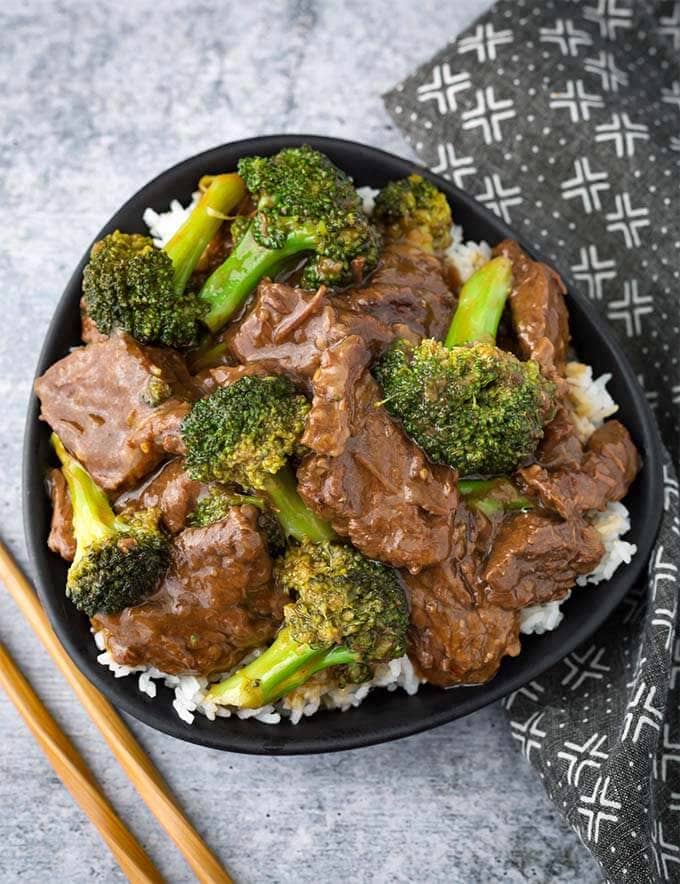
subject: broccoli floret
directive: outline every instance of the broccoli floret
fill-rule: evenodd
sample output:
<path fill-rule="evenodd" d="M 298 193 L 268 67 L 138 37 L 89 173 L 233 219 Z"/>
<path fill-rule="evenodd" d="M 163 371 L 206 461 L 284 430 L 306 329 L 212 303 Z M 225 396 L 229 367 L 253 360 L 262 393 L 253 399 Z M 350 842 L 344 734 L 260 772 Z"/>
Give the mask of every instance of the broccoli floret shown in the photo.
<path fill-rule="evenodd" d="M 553 412 L 550 385 L 543 379 L 535 362 L 522 363 L 513 355 L 488 344 L 459 347 L 449 350 L 437 341 L 427 339 L 416 347 L 402 340 L 389 349 L 375 370 L 385 392 L 385 405 L 389 411 L 400 418 L 406 431 L 435 461 L 455 466 L 463 475 L 508 473 L 534 452 L 543 434 L 544 424 Z"/>
<path fill-rule="evenodd" d="M 238 204 L 245 194 L 245 188 L 238 174 L 228 174 L 207 179 L 210 183 L 186 222 L 162 249 L 155 248 L 151 238 L 140 234 L 127 234 L 116 231 L 95 244 L 83 274 L 83 295 L 86 308 L 101 333 L 106 334 L 117 328 L 125 330 L 140 342 L 187 348 L 197 342 L 201 326 L 199 320 L 208 307 L 196 295 L 185 292 L 188 281 L 208 243 L 212 240 L 226 214 Z"/>
<path fill-rule="evenodd" d="M 147 383 L 146 388 L 140 396 L 141 400 L 146 404 L 154 408 L 158 407 L 164 402 L 171 398 L 173 393 L 171 385 L 161 377 L 156 376 L 152 376 Z"/>
<path fill-rule="evenodd" d="M 313 288 L 319 285 L 341 286 L 352 282 L 355 262 L 360 261 L 364 271 L 369 271 L 376 265 L 380 242 L 379 234 L 363 211 L 361 201 L 349 178 L 324 155 L 307 146 L 285 149 L 271 157 L 246 157 L 239 161 L 238 169 L 256 204 L 255 212 L 247 223 L 239 218 L 232 226 L 236 246 L 228 259 L 209 277 L 199 294 L 211 307 L 203 320 L 214 333 L 238 310 L 263 276 L 275 273 L 295 256 L 309 255 L 301 278 L 303 286 Z"/>
<path fill-rule="evenodd" d="M 380 192 L 376 198 L 372 218 L 381 229 L 386 239 L 393 240 L 408 239 L 429 252 L 442 252 L 450 245 L 452 220 L 451 211 L 446 196 L 433 184 L 419 175 L 413 174 L 406 178 L 388 183 Z"/>
<path fill-rule="evenodd" d="M 365 558 L 351 547 L 334 543 L 304 544 L 291 548 L 278 564 L 278 577 L 282 586 L 298 598 L 284 608 L 285 624 L 272 645 L 258 658 L 210 690 L 208 698 L 218 704 L 254 708 L 273 702 L 297 688 L 317 672 L 330 667 L 342 666 L 345 680 L 356 683 L 370 678 L 371 665 L 401 656 L 405 651 L 408 622 L 408 604 L 396 572 L 382 564 Z"/>
<path fill-rule="evenodd" d="M 433 460 L 455 467 L 464 475 L 508 474 L 533 454 L 543 434 L 544 425 L 554 416 L 556 404 L 554 385 L 543 377 L 536 361 L 521 362 L 513 355 L 494 346 L 495 334 L 512 281 L 511 263 L 505 258 L 496 258 L 485 265 L 470 278 L 461 291 L 459 303 L 445 345 L 428 338 L 415 346 L 404 341 L 396 341 L 376 365 L 375 374 L 384 391 L 384 403 L 389 412 L 400 419 L 406 431 Z"/>
<path fill-rule="evenodd" d="M 233 245 L 238 244 L 244 237 L 251 223 L 251 217 L 247 215 L 238 215 L 233 219 L 230 230 Z"/>
<path fill-rule="evenodd" d="M 232 482 L 247 488 L 265 492 L 287 535 L 303 539 L 308 537 L 323 540 L 333 536 L 332 530 L 309 510 L 298 495 L 294 476 L 287 465 L 288 458 L 296 450 L 309 408 L 307 400 L 296 392 L 289 380 L 283 377 L 250 377 L 246 376 L 195 403 L 182 424 L 182 435 L 187 448 L 186 463 L 192 476 L 203 481 Z"/>
<path fill-rule="evenodd" d="M 196 506 L 187 519 L 187 524 L 191 527 L 205 527 L 225 518 L 232 507 L 242 506 L 247 504 L 255 506 L 259 509 L 264 509 L 264 500 L 260 497 L 242 494 L 219 487 L 214 487 L 204 496 L 198 500 Z"/>
<path fill-rule="evenodd" d="M 266 542 L 268 551 L 272 559 L 276 559 L 284 553 L 287 547 L 287 540 L 286 535 L 279 520 L 274 512 L 268 507 L 264 507 L 258 515 L 257 522 L 257 526 L 260 533 Z"/>
<path fill-rule="evenodd" d="M 235 482 L 246 488 L 261 488 L 263 478 L 280 470 L 295 449 L 310 407 L 305 397 L 296 393 L 289 380 L 281 376 L 261 378 L 246 376 L 196 402 L 182 424 L 182 432 L 187 448 L 187 465 L 193 477 L 202 481 Z"/>
<path fill-rule="evenodd" d="M 90 617 L 98 613 L 114 613 L 140 602 L 153 591 L 168 565 L 170 552 L 170 540 L 159 526 L 159 510 L 149 509 L 127 515 L 115 515 L 106 496 L 79 462 L 68 453 L 55 433 L 51 438 L 52 444 L 62 464 L 62 470 L 68 486 L 73 509 L 73 526 L 76 542 L 76 555 L 68 571 L 66 592 L 76 606 Z"/>

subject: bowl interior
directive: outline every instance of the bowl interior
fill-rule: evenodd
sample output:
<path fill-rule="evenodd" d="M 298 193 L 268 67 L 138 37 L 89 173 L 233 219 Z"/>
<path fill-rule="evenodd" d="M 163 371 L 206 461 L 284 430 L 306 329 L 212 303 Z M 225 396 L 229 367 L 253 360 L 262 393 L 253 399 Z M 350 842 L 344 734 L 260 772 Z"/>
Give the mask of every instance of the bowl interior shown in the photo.
<path fill-rule="evenodd" d="M 199 715 L 191 727 L 180 720 L 173 711 L 171 690 L 160 686 L 155 701 L 138 692 L 136 677 L 117 679 L 96 661 L 97 653 L 87 621 L 64 596 L 65 563 L 46 548 L 51 508 L 44 490 L 44 474 L 51 461 L 48 426 L 38 420 L 39 406 L 35 396 L 31 397 L 25 437 L 23 482 L 25 529 L 29 553 L 36 567 L 38 593 L 56 632 L 81 670 L 113 703 L 153 727 L 183 739 L 220 749 L 261 754 L 300 754 L 341 750 L 383 742 L 434 727 L 476 710 L 531 681 L 586 639 L 606 618 L 638 577 L 649 555 L 661 513 L 662 495 L 660 445 L 649 407 L 625 355 L 602 320 L 580 294 L 568 292 L 572 336 L 582 360 L 591 364 L 597 374 L 611 372 L 610 392 L 620 406 L 619 414 L 644 457 L 644 465 L 625 502 L 631 513 L 632 528 L 627 538 L 639 547 L 631 565 L 619 569 L 611 580 L 592 590 L 576 591 L 565 607 L 565 619 L 555 632 L 523 638 L 521 656 L 505 661 L 495 679 L 486 685 L 445 690 L 425 686 L 414 696 L 377 689 L 361 707 L 345 712 L 322 712 L 293 726 L 285 721 L 276 726 L 232 718 L 210 722 Z M 523 241 L 499 219 L 448 182 L 402 159 L 363 145 L 336 139 L 294 135 L 262 137 L 224 145 L 189 159 L 163 173 L 135 194 L 94 238 L 116 229 L 145 232 L 142 215 L 147 206 L 164 211 L 173 197 L 187 202 L 200 175 L 232 169 L 240 156 L 254 153 L 271 154 L 286 146 L 307 143 L 323 151 L 355 178 L 356 184 L 376 187 L 416 170 L 432 179 L 449 197 L 457 223 L 463 225 L 466 238 L 495 243 L 508 236 Z M 38 375 L 80 342 L 79 304 L 82 272 L 87 253 L 68 283 L 49 328 L 37 368 Z M 536 257 L 535 251 L 523 243 L 525 250 Z"/>

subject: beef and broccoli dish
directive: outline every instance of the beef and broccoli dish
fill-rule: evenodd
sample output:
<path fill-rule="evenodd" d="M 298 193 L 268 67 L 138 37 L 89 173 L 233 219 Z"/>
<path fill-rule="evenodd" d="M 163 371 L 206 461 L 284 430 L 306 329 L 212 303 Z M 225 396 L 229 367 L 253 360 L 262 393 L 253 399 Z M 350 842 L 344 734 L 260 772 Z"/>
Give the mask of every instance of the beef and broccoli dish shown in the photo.
<path fill-rule="evenodd" d="M 48 546 L 70 563 L 64 593 L 91 622 L 101 661 L 120 675 L 137 673 L 140 689 L 155 697 L 155 678 L 175 689 L 175 710 L 189 723 L 195 714 L 295 721 L 320 709 L 354 707 L 376 686 L 413 692 L 425 681 L 441 687 L 482 683 L 494 677 L 504 657 L 520 653 L 520 635 L 557 627 L 564 599 L 606 579 L 636 551 L 620 537 L 630 528 L 623 500 L 640 467 L 638 453 L 604 385 L 576 356 L 562 279 L 509 239 L 493 246 L 465 241 L 446 197 L 428 180 L 415 174 L 376 190 L 361 188 L 322 154 L 303 145 L 268 157 L 243 157 L 236 171 L 202 178 L 190 206 L 145 214 L 149 235 L 116 231 L 95 244 L 82 277 L 82 342 L 36 381 L 42 418 L 50 426 L 55 465 L 46 479 L 54 510 Z"/>

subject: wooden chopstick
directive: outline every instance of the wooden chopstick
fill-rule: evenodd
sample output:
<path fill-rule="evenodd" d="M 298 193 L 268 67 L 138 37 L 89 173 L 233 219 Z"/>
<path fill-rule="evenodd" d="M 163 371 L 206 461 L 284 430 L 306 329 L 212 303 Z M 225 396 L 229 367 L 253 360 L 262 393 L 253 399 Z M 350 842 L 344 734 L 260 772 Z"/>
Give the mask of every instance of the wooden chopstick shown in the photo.
<path fill-rule="evenodd" d="M 0 541 L 0 578 L 33 629 L 55 662 L 106 741 L 110 749 L 150 810 L 182 853 L 201 884 L 233 884 L 233 880 L 224 869 L 176 804 L 160 774 L 114 708 L 79 671 L 55 635 L 32 587 L 2 543 Z"/>
<path fill-rule="evenodd" d="M 98 830 L 116 859 L 123 872 L 130 881 L 148 882 L 152 884 L 163 884 L 163 879 L 156 867 L 100 791 L 97 782 L 76 748 L 51 715 L 4 647 L 0 642 L 0 684 L 22 717 L 54 769 L 74 799 Z"/>

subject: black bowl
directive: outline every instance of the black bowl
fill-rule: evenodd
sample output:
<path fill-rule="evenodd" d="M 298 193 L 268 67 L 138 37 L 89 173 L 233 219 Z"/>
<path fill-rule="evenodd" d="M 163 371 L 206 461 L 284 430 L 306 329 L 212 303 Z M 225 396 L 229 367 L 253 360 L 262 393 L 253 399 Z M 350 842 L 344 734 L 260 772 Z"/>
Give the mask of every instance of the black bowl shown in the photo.
<path fill-rule="evenodd" d="M 57 634 L 82 672 L 117 706 L 151 726 L 179 738 L 214 748 L 257 754 L 301 754 L 342 750 L 388 741 L 441 725 L 490 704 L 535 678 L 589 637 L 620 601 L 642 571 L 650 552 L 660 519 L 662 487 L 660 444 L 646 399 L 625 356 L 606 325 L 583 296 L 570 291 L 568 299 L 573 337 L 581 358 L 592 365 L 596 373 L 612 372 L 609 389 L 620 406 L 619 414 L 644 457 L 644 465 L 626 500 L 633 521 L 629 538 L 639 549 L 630 566 L 620 568 L 611 580 L 593 590 L 577 591 L 566 605 L 564 621 L 555 632 L 524 638 L 521 656 L 504 662 L 497 676 L 487 685 L 444 690 L 425 685 L 413 698 L 399 691 L 376 690 L 362 706 L 344 713 L 333 711 L 320 713 L 295 725 L 285 722 L 275 726 L 234 718 L 209 721 L 199 715 L 190 727 L 175 715 L 170 689 L 160 687 L 155 701 L 138 692 L 135 677 L 117 679 L 96 661 L 97 653 L 87 619 L 64 597 L 65 563 L 46 546 L 51 510 L 42 480 L 51 459 L 47 425 L 38 421 L 39 405 L 35 395 L 30 401 L 24 445 L 23 498 L 26 540 L 36 570 L 38 593 Z M 132 232 L 145 232 L 141 214 L 147 206 L 164 211 L 173 197 L 187 202 L 200 175 L 232 169 L 241 155 L 274 153 L 287 146 L 306 143 L 326 153 L 360 185 L 379 186 L 415 171 L 431 179 L 447 194 L 468 239 L 496 242 L 508 236 L 523 241 L 504 223 L 454 186 L 411 162 L 361 144 L 330 138 L 288 135 L 256 138 L 224 145 L 190 158 L 161 174 L 132 197 L 97 235 L 97 239 L 117 228 Z M 85 254 L 68 284 L 49 328 L 37 368 L 38 375 L 79 343 L 79 302 Z M 536 257 L 535 251 L 523 243 L 527 251 Z"/>

